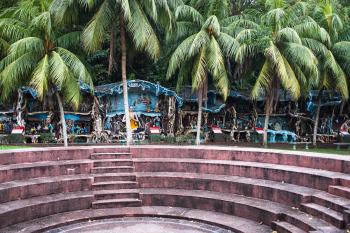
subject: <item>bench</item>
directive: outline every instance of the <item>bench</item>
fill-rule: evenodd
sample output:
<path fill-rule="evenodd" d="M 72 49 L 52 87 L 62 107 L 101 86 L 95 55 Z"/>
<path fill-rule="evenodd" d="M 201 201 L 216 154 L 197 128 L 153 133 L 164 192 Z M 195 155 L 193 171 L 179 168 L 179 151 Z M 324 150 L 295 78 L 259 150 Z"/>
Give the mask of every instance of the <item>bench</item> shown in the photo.
<path fill-rule="evenodd" d="M 350 143 L 334 143 L 335 146 L 336 144 L 337 150 L 341 150 L 340 149 L 342 146 L 344 147 L 347 146 L 348 150 L 350 150 Z"/>
<path fill-rule="evenodd" d="M 305 149 L 308 150 L 309 150 L 309 145 L 312 143 L 310 142 L 293 142 L 289 144 L 293 145 L 293 150 L 296 150 L 298 145 L 305 145 Z"/>

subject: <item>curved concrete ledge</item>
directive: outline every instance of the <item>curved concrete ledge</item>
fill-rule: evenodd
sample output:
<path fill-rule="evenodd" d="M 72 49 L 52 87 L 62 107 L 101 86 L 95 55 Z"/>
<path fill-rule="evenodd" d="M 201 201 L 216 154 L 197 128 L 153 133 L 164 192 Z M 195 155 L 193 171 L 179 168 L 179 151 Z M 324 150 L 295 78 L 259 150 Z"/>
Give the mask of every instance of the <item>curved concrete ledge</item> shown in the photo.
<path fill-rule="evenodd" d="M 10 182 L 0 183 L 0 204 L 2 203 L 24 199 L 26 199 L 38 196 L 43 196 L 62 193 L 74 192 L 91 190 L 91 187 L 93 178 L 89 175 L 83 174 L 85 175 L 71 175 L 65 176 L 47 177 L 43 177 L 26 180 L 18 181 L 18 180 Z"/>
<path fill-rule="evenodd" d="M 34 148 L 10 150 L 6 150 L 0 151 L 0 164 L 4 165 L 14 163 L 19 163 L 43 161 L 51 161 L 77 159 L 84 159 L 89 158 L 91 153 L 96 152 L 131 152 L 136 157 L 140 158 L 144 157 L 149 158 L 155 157 L 170 158 L 193 158 L 212 159 L 233 160 L 244 161 L 261 162 L 273 164 L 287 165 L 312 168 L 345 173 L 350 174 L 350 156 L 344 156 L 328 154 L 308 152 L 291 151 L 271 149 L 234 147 L 216 146 L 174 146 L 146 145 L 144 146 L 133 146 L 129 147 L 121 146 L 76 146 L 68 148 L 57 147 L 49 148 Z"/>
<path fill-rule="evenodd" d="M 56 228 L 62 226 L 79 222 L 110 218 L 129 217 L 146 217 L 150 216 L 153 217 L 174 218 L 197 221 L 221 227 L 239 233 L 250 233 L 254 232 L 265 233 L 271 233 L 271 228 L 243 218 L 207 211 L 170 207 L 153 206 L 151 207 L 130 207 L 114 209 L 84 210 L 64 213 L 30 221 L 9 227 L 4 229 L 4 232 L 11 233 L 25 232 L 28 233 L 37 233 Z"/>
<path fill-rule="evenodd" d="M 211 219 L 217 220 L 221 217 L 227 220 L 239 222 L 232 228 L 234 232 L 253 232 L 248 229 L 262 229 L 254 232 L 271 232 L 271 228 L 280 232 L 320 232 L 337 233 L 350 226 L 350 157 L 343 156 L 247 148 L 204 146 L 199 147 L 189 146 L 182 147 L 168 146 L 98 147 L 39 148 L 0 152 L 0 226 L 10 231 L 26 226 L 30 229 L 37 229 L 31 225 L 37 220 L 54 227 L 60 225 L 60 218 L 54 223 L 53 215 L 67 220 L 67 216 L 73 218 L 67 222 L 84 221 L 90 217 L 94 219 L 135 215 L 146 216 L 174 217 L 185 218 L 180 209 L 199 214 L 195 220 L 211 223 Z M 177 210 L 171 214 L 159 215 L 165 210 L 169 211 L 169 207 Z M 83 217 L 74 217 L 71 212 L 81 211 Z M 200 214 L 207 213 L 210 218 L 200 219 Z M 266 225 L 259 225 L 260 221 Z"/>
<path fill-rule="evenodd" d="M 142 172 L 137 174 L 137 178 L 140 188 L 175 189 L 212 191 L 213 192 L 234 194 L 266 200 L 287 205 L 294 207 L 300 208 L 303 203 L 308 203 L 312 201 L 325 206 L 336 211 L 343 211 L 347 209 L 346 206 L 350 206 L 350 200 L 348 199 L 333 195 L 327 192 L 291 184 L 266 180 L 224 175 L 203 174 L 174 172 L 157 173 L 151 172 Z"/>

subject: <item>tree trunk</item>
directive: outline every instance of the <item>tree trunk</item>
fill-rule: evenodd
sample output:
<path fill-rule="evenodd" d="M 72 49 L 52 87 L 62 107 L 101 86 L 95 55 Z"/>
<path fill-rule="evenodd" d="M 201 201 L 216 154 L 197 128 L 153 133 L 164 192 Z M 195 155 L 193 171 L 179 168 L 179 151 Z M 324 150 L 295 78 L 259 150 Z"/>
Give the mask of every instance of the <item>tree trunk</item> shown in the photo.
<path fill-rule="evenodd" d="M 227 58 L 226 61 L 227 68 L 229 80 L 232 82 L 234 81 L 234 77 L 232 71 L 232 66 L 229 58 Z"/>
<path fill-rule="evenodd" d="M 16 110 L 17 117 L 16 118 L 17 126 L 24 127 L 24 123 L 22 115 L 23 113 L 24 108 L 23 103 L 25 102 L 24 99 L 23 93 L 19 88 L 18 92 L 18 96 Z"/>
<path fill-rule="evenodd" d="M 313 146 L 317 147 L 317 133 L 319 122 L 320 113 L 321 107 L 321 103 L 322 91 L 320 91 L 320 93 L 318 97 L 318 104 L 316 114 L 314 126 L 313 137 Z"/>
<path fill-rule="evenodd" d="M 125 26 L 125 22 L 123 16 L 121 16 L 120 19 L 120 33 L 121 53 L 121 64 L 122 76 L 123 90 L 124 106 L 124 110 L 126 125 L 126 133 L 127 135 L 126 142 L 128 146 L 133 143 L 131 142 L 133 141 L 132 136 L 131 127 L 129 111 L 128 94 L 127 80 L 126 73 L 126 41 Z"/>
<path fill-rule="evenodd" d="M 115 33 L 114 26 L 113 24 L 111 30 L 110 35 L 110 39 L 109 58 L 108 71 L 109 75 L 111 75 L 113 71 L 114 65 L 114 60 L 115 62 L 114 58 L 115 46 Z"/>
<path fill-rule="evenodd" d="M 58 92 L 56 92 L 56 97 L 58 102 L 60 113 L 60 119 L 62 126 L 62 134 L 64 142 L 64 147 L 68 147 L 68 143 L 67 128 L 64 114 L 64 110 L 62 102 L 60 96 Z"/>
<path fill-rule="evenodd" d="M 343 100 L 341 104 L 339 112 L 339 116 L 343 115 L 344 108 L 346 103 L 347 102 Z"/>
<path fill-rule="evenodd" d="M 267 96 L 265 110 L 265 119 L 264 126 L 263 139 L 263 143 L 264 147 L 267 147 L 268 143 L 268 128 L 270 115 L 272 111 L 273 103 L 273 94 L 268 94 Z"/>
<path fill-rule="evenodd" d="M 200 138 L 201 132 L 201 126 L 202 116 L 203 98 L 203 86 L 202 84 L 198 91 L 198 109 L 197 126 L 196 145 L 200 145 L 201 141 L 201 136 Z"/>

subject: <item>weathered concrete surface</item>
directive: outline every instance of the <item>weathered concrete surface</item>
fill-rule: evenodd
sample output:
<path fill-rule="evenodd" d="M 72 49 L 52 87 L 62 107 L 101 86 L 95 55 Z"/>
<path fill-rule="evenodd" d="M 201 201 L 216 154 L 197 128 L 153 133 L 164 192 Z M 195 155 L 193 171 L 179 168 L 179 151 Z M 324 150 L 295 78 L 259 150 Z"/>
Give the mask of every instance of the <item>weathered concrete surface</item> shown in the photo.
<path fill-rule="evenodd" d="M 193 210 L 184 208 L 168 207 L 153 206 L 151 207 L 133 207 L 113 209 L 82 210 L 58 214 L 42 218 L 11 226 L 7 228 L 0 230 L 0 232 L 12 233 L 25 232 L 25 233 L 40 232 L 53 229 L 58 228 L 79 222 L 86 222 L 100 219 L 130 217 L 145 217 L 150 216 L 155 217 L 174 218 L 200 222 L 226 229 L 239 233 L 271 233 L 271 228 L 252 221 L 235 216 L 232 216 L 220 213 L 216 213 L 208 211 L 198 210 Z M 166 231 L 161 233 L 167 233 Z"/>
<path fill-rule="evenodd" d="M 85 222 L 63 227 L 56 229 L 50 230 L 44 233 L 111 233 L 111 232 L 116 233 L 232 233 L 232 231 L 224 229 L 214 226 L 202 223 L 177 219 L 172 219 L 156 218 L 146 217 L 140 218 L 125 218 L 102 220 L 98 220 L 89 222 Z"/>
<path fill-rule="evenodd" d="M 195 219 L 206 222 L 219 222 L 220 217 L 226 220 L 220 224 L 230 229 L 230 217 L 239 218 L 233 228 L 235 232 L 265 232 L 256 230 L 260 223 L 265 223 L 260 227 L 287 232 L 308 231 L 328 232 L 343 232 L 344 227 L 350 223 L 349 211 L 350 181 L 350 157 L 291 151 L 209 146 L 196 147 L 192 146 L 179 147 L 175 146 L 146 146 L 118 147 L 114 146 L 102 147 L 85 147 L 28 149 L 0 152 L 0 228 L 27 221 L 40 225 L 40 218 L 59 213 L 65 218 L 72 211 L 91 208 L 95 202 L 102 202 L 108 199 L 117 199 L 138 198 L 141 192 L 142 205 L 157 206 L 164 208 L 188 208 L 199 215 L 190 215 Z M 110 211 L 123 209 L 117 216 L 108 210 L 93 213 L 91 217 L 96 219 L 95 213 L 99 213 L 101 218 L 121 217 L 138 215 L 137 211 L 125 212 L 123 208 L 115 208 Z M 69 222 L 83 221 L 85 217 L 70 215 Z M 183 213 L 174 211 L 171 216 L 183 218 Z M 51 220 L 51 226 L 57 226 L 59 220 Z M 118 203 L 117 207 L 124 207 L 126 202 Z M 159 215 L 159 209 L 153 209 L 153 214 Z M 94 206 L 98 208 L 106 208 L 106 205 Z M 117 190 L 112 194 L 110 189 Z M 244 225 L 244 220 L 250 221 Z M 30 232 L 28 227 L 24 232 Z"/>

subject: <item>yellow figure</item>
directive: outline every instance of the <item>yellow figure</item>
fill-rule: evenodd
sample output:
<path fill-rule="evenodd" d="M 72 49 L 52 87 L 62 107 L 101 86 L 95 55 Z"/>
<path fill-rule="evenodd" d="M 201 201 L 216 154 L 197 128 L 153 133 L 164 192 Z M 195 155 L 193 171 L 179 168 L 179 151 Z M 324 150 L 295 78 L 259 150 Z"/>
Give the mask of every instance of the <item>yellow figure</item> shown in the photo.
<path fill-rule="evenodd" d="M 131 129 L 134 130 L 138 128 L 138 120 L 136 114 L 135 114 L 132 112 L 130 112 L 130 117 Z"/>
<path fill-rule="evenodd" d="M 139 121 L 138 117 L 136 113 L 134 113 L 132 108 L 130 108 L 129 111 L 129 115 L 131 127 L 132 130 L 135 130 L 139 128 Z M 125 122 L 126 118 L 125 120 L 125 116 L 123 119 L 123 122 Z"/>

